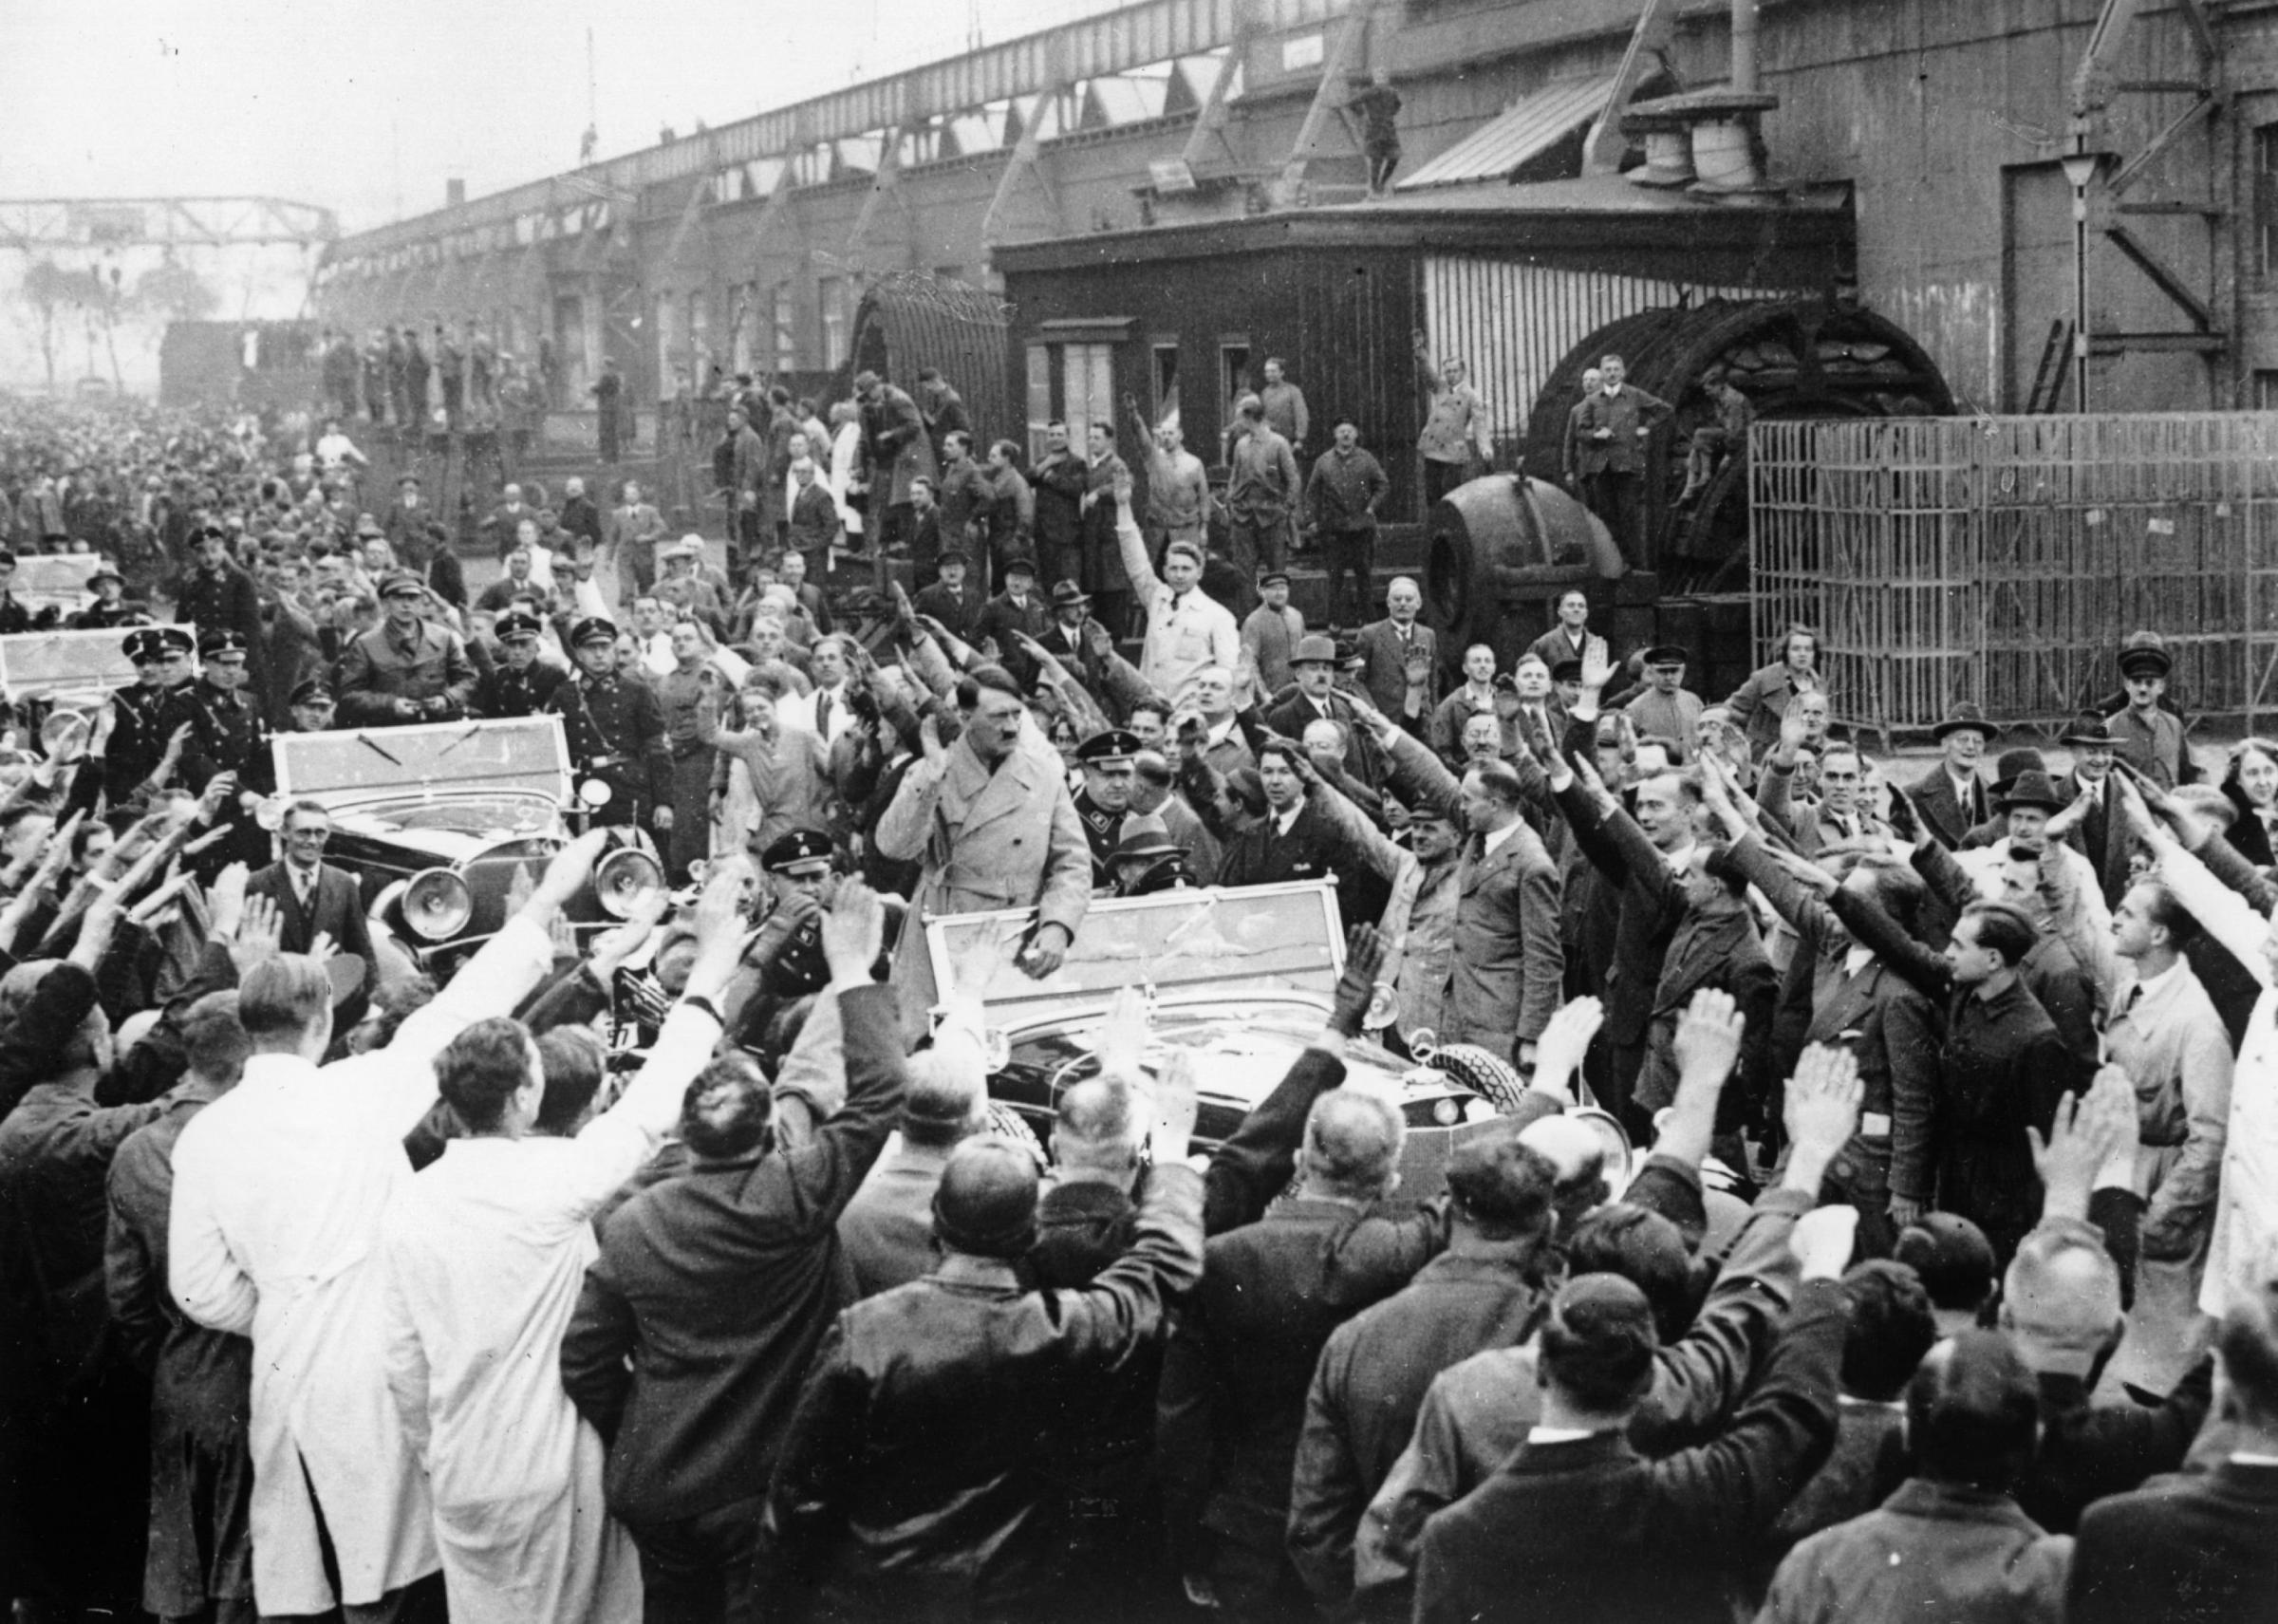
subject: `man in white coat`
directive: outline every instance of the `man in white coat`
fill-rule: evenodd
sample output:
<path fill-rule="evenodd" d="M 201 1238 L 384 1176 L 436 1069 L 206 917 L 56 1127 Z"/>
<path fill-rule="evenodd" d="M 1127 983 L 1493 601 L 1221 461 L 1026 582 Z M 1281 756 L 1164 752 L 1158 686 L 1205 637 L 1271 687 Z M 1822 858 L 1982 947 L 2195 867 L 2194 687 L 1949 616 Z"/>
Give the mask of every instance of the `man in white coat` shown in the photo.
<path fill-rule="evenodd" d="M 644 1066 L 619 1102 L 570 1138 L 531 1135 L 545 1093 L 545 1069 L 527 1027 L 508 1017 L 479 1021 L 454 1038 L 435 1062 L 440 1092 L 464 1133 L 393 1197 L 381 1230 L 388 1378 L 404 1428 L 427 1472 L 452 1619 L 457 1624 L 605 1624 L 639 1616 L 642 1594 L 638 1559 L 628 1534 L 605 1512 L 605 1444 L 572 1407 L 560 1379 L 559 1346 L 597 1248 L 591 1216 L 645 1162 L 677 1118 L 686 1088 L 702 1071 L 720 1034 L 719 1005 L 741 947 L 739 894 L 750 868 L 741 858 L 716 864 L 696 912 L 698 950 L 682 999 L 668 1015 Z M 876 912 L 876 899 L 857 886 L 861 902 Z"/>
<path fill-rule="evenodd" d="M 469 1024 L 513 1010 L 551 965 L 551 921 L 586 884 L 607 831 L 595 831 L 558 854 L 526 904 L 430 1003 L 405 1019 L 389 1047 L 317 1068 L 331 1039 L 331 992 L 324 967 L 308 957 L 284 954 L 251 970 L 240 987 L 240 1017 L 254 1047 L 239 1087 L 199 1114 L 177 1144 L 171 1220 L 170 1289 L 186 1314 L 206 1327 L 252 1337 L 254 1353 L 249 1431 L 255 1479 L 251 1511 L 256 1607 L 263 1615 L 326 1614 L 338 1605 L 351 1624 L 394 1618 L 405 1589 L 439 1568 L 426 1477 L 398 1416 L 387 1381 L 383 1285 L 375 1262 L 382 1218 L 392 1196 L 413 1177 L 401 1142 L 437 1099 L 434 1057 Z M 338 1595 L 327 1575 L 327 1540 L 340 1576 Z"/>

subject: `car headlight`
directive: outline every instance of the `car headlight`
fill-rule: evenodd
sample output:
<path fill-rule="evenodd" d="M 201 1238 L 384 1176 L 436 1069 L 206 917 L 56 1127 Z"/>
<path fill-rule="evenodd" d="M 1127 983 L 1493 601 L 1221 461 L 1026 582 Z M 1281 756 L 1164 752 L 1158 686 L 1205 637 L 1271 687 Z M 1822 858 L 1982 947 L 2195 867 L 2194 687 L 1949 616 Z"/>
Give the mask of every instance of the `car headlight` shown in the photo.
<path fill-rule="evenodd" d="M 1468 1123 L 1478 1123 L 1492 1120 L 1499 1114 L 1491 1102 L 1483 1097 L 1474 1095 L 1465 1102 L 1464 1118 Z"/>
<path fill-rule="evenodd" d="M 1458 1101 L 1451 1095 L 1438 1100 L 1432 1108 L 1432 1116 L 1435 1123 L 1443 1127 L 1453 1127 L 1462 1118 L 1462 1109 Z"/>
<path fill-rule="evenodd" d="M 420 872 L 408 883 L 401 902 L 401 913 L 408 929 L 429 943 L 446 941 L 463 930 L 473 916 L 473 899 L 465 880 L 454 870 L 439 868 Z"/>

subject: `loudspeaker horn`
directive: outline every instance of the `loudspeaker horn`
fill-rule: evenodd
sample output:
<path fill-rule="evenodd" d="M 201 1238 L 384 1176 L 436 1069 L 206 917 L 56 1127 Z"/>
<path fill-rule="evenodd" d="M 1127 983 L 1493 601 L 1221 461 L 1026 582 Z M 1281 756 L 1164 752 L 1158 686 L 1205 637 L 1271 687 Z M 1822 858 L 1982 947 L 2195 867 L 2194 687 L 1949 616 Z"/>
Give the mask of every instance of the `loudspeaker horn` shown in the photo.
<path fill-rule="evenodd" d="M 40 735 L 44 754 L 52 762 L 62 763 L 76 760 L 84 754 L 89 737 L 90 726 L 87 717 L 79 711 L 60 708 L 51 712 L 41 726 Z"/>

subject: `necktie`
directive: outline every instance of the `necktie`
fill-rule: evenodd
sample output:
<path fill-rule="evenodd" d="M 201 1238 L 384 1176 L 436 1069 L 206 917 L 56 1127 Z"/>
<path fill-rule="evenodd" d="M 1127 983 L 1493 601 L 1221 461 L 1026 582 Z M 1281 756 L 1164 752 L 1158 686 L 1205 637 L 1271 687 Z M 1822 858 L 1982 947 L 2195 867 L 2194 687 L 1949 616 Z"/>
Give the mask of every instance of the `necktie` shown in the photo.
<path fill-rule="evenodd" d="M 827 737 L 831 717 L 831 695 L 830 690 L 826 689 L 818 691 L 816 708 L 816 732 Z"/>
<path fill-rule="evenodd" d="M 2125 1019 L 2131 1017 L 2142 999 L 2144 988 L 2138 983 L 2132 986 L 2122 1002 L 2118 1018 Z"/>

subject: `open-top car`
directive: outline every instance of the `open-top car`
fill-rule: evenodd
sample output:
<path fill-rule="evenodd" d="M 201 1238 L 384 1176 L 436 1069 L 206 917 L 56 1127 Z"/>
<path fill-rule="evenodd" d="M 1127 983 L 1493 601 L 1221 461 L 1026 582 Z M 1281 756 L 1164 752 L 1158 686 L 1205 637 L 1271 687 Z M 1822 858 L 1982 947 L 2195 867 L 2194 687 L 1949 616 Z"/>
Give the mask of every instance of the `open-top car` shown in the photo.
<path fill-rule="evenodd" d="M 560 718 L 547 717 L 276 735 L 271 742 L 279 793 L 265 811 L 265 821 L 279 821 L 291 804 L 307 799 L 326 808 L 334 828 L 326 861 L 358 875 L 375 929 L 395 937 L 414 958 L 441 972 L 496 932 L 506 918 L 517 875 L 533 881 L 570 836 L 563 810 L 570 804 L 570 760 Z M 612 923 L 590 896 L 570 909 L 573 927 L 597 928 Z"/>
<path fill-rule="evenodd" d="M 1276 1087 L 1328 1017 L 1346 953 L 1334 884 L 1309 881 L 1228 889 L 1190 889 L 1093 903 L 1058 971 L 1033 981 L 995 947 L 1002 936 L 1028 922 L 1019 910 L 934 918 L 905 937 L 901 952 L 919 956 L 902 973 L 918 997 L 948 983 L 950 969 L 996 952 L 997 970 L 983 990 L 992 1098 L 1017 1111 L 1041 1139 L 1048 1135 L 1065 1089 L 1097 1072 L 1097 1041 L 1111 998 L 1124 985 L 1143 988 L 1151 1005 L 1149 1072 L 1176 1046 L 1194 1053 L 1201 1101 L 1194 1148 L 1212 1149 Z M 1402 1111 L 1409 1129 L 1402 1166 L 1402 1194 L 1425 1198 L 1440 1190 L 1452 1148 L 1497 1115 L 1496 1105 L 1437 1067 L 1404 1060 L 1365 1037 L 1347 1045 L 1345 1086 L 1376 1091 Z"/>
<path fill-rule="evenodd" d="M 0 691 L 19 706 L 34 702 L 84 711 L 101 704 L 113 691 L 135 684 L 139 676 L 123 650 L 126 631 L 117 628 L 81 630 L 39 630 L 0 637 Z"/>

